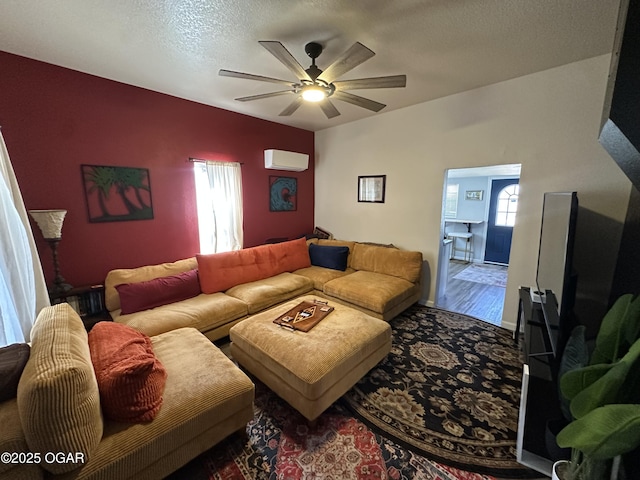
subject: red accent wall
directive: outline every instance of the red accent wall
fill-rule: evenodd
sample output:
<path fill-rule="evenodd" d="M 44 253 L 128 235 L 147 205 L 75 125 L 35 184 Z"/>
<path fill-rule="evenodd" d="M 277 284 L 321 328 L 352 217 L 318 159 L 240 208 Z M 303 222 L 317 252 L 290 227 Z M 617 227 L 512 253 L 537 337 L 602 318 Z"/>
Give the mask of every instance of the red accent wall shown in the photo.
<path fill-rule="evenodd" d="M 301 236 L 313 230 L 314 192 L 314 133 L 181 99 L 6 53 L 0 51 L 0 125 L 27 209 L 63 208 L 68 210 L 59 247 L 59 258 L 63 276 L 74 286 L 102 282 L 109 270 L 171 261 L 195 255 L 199 249 L 193 166 L 189 158 L 242 162 L 245 248 L 261 244 L 268 238 Z M 81 172 L 81 164 L 136 167 L 149 169 L 154 216 L 153 220 L 89 223 Z M 297 212 L 269 212 L 269 175 L 279 175 L 298 178 Z M 280 172 L 264 169 L 263 151 L 270 148 L 301 152 L 310 155 L 310 168 L 303 172 Z M 52 280 L 52 257 L 38 227 L 31 222 L 47 280 Z"/>

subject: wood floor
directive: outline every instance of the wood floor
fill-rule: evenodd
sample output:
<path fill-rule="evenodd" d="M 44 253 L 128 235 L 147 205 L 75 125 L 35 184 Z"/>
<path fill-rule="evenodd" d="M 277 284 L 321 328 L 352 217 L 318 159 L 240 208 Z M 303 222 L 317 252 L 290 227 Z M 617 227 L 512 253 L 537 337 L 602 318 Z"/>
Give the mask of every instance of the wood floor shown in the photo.
<path fill-rule="evenodd" d="M 444 309 L 472 316 L 496 325 L 501 325 L 503 307 L 506 288 L 463 280 L 455 279 L 455 275 L 465 269 L 469 264 L 456 260 L 451 260 L 449 264 L 448 282 L 444 299 L 437 306 Z M 502 267 L 506 276 L 507 267 Z"/>

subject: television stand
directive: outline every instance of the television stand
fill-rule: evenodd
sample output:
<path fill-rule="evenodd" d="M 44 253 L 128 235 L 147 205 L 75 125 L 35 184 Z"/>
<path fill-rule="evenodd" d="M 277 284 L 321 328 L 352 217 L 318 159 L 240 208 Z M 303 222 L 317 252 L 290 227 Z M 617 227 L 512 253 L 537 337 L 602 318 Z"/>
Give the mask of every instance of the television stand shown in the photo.
<path fill-rule="evenodd" d="M 549 422 L 561 418 L 561 414 L 555 375 L 555 361 L 540 303 L 533 302 L 529 287 L 521 287 L 519 291 L 520 298 L 516 334 L 516 340 L 522 327 L 524 331 L 524 339 L 522 347 L 524 356 L 523 376 L 518 426 L 517 449 L 517 458 L 518 462 L 550 477 L 552 465 L 555 460 L 548 452 L 546 427 Z"/>
<path fill-rule="evenodd" d="M 519 302 L 518 315 L 514 337 L 514 341 L 518 346 L 521 329 L 524 328 L 524 343 L 523 348 L 525 361 L 534 371 L 536 375 L 544 377 L 548 375 L 551 380 L 551 373 L 550 364 L 554 356 L 548 336 L 541 304 L 537 302 L 532 301 L 531 290 L 529 287 L 520 287 L 519 292 Z M 538 359 L 547 357 L 547 366 L 546 371 L 536 371 L 535 364 L 531 364 L 533 359 Z"/>

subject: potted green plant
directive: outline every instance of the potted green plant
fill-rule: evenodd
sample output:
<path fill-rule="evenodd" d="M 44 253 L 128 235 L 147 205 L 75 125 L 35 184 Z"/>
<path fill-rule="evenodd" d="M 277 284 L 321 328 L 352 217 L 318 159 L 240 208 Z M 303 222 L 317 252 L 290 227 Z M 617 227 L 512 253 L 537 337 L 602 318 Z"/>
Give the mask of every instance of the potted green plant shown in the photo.
<path fill-rule="evenodd" d="M 559 446 L 572 448 L 572 457 L 567 470 L 565 480 L 587 480 L 618 479 L 619 456 L 638 448 L 640 442 L 640 299 L 631 295 L 624 295 L 618 299 L 604 317 L 596 338 L 595 347 L 586 365 L 566 369 L 560 376 L 560 390 L 569 403 L 572 420 L 557 436 L 556 440 Z M 583 328 L 566 343 L 565 354 L 569 356 L 586 348 Z"/>

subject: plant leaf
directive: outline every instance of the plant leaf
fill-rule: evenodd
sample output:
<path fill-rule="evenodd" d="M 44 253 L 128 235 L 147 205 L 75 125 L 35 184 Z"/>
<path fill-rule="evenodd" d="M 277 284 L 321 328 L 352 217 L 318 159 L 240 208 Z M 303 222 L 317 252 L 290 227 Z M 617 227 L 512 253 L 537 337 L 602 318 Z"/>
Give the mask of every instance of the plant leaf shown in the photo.
<path fill-rule="evenodd" d="M 640 404 L 615 404 L 597 408 L 578 420 L 574 421 L 566 427 L 557 435 L 556 439 L 559 446 L 564 448 L 569 447 L 582 451 L 586 456 L 596 459 L 608 459 L 634 450 L 640 443 Z"/>
<path fill-rule="evenodd" d="M 599 378 L 573 397 L 570 405 L 573 416 L 578 419 L 583 417 L 596 408 L 608 404 L 619 402 L 628 393 L 624 391 L 625 387 L 632 389 L 638 387 L 633 385 L 627 385 L 626 382 L 628 373 L 640 357 L 640 340 L 637 340 L 622 359 L 611 365 L 592 365 L 579 370 L 576 372 L 584 371 L 598 367 L 610 367 L 606 373 Z"/>
<path fill-rule="evenodd" d="M 562 394 L 568 399 L 572 400 L 580 393 L 604 376 L 614 366 L 609 364 L 600 364 L 596 365 L 592 365 L 566 372 L 560 379 L 560 386 Z"/>
<path fill-rule="evenodd" d="M 601 323 L 596 340 L 596 346 L 591 358 L 591 364 L 607 363 L 611 363 L 616 361 L 626 354 L 631 345 L 637 340 L 640 333 L 640 297 L 635 297 L 631 294 L 627 294 L 619 297 L 611 308 L 604 317 Z"/>

